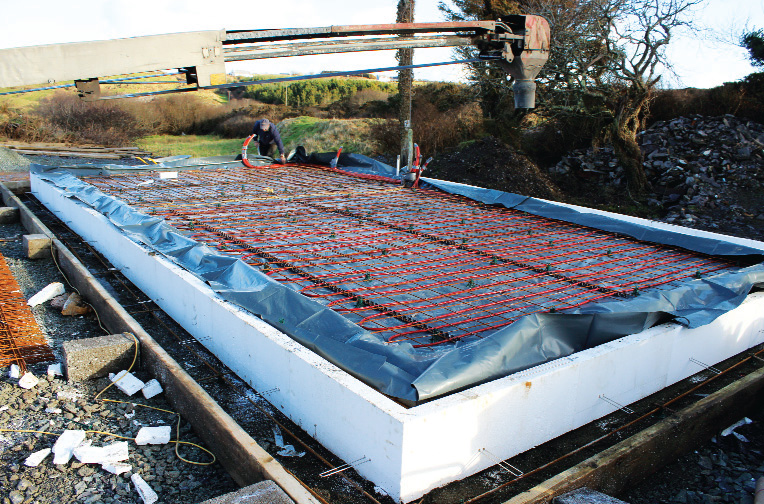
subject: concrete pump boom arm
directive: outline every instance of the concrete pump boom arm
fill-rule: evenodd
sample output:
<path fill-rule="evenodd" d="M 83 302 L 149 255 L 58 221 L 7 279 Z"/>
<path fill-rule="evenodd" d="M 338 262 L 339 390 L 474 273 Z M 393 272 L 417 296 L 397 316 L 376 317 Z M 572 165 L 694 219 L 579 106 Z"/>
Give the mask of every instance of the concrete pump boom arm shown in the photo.
<path fill-rule="evenodd" d="M 548 58 L 550 42 L 549 25 L 543 17 L 529 15 L 513 15 L 497 21 L 483 21 L 332 26 L 328 27 L 256 30 L 218 30 L 147 36 L 120 39 L 0 49 L 0 87 L 12 87 L 74 80 L 82 96 L 89 99 L 100 98 L 99 78 L 167 69 L 177 69 L 186 75 L 187 83 L 198 89 L 225 83 L 225 62 L 281 57 L 408 48 L 475 46 L 479 49 L 481 58 L 497 61 L 515 80 L 515 99 L 517 107 L 532 108 L 535 102 L 535 77 Z"/>

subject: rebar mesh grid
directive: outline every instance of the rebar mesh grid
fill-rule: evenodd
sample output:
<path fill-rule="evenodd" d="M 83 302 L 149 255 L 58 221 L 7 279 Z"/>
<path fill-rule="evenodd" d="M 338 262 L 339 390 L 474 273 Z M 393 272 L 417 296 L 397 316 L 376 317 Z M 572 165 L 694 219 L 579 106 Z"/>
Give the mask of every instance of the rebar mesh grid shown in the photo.
<path fill-rule="evenodd" d="M 276 166 L 255 169 L 237 168 L 180 172 L 178 179 L 155 179 L 133 174 L 86 178 L 91 184 L 133 206 L 162 217 L 197 240 L 238 257 L 277 280 L 330 307 L 366 329 L 379 334 L 391 343 L 409 341 L 416 347 L 432 346 L 465 338 L 484 337 L 526 315 L 539 312 L 562 312 L 594 301 L 632 297 L 651 289 L 671 289 L 680 281 L 734 269 L 734 265 L 718 259 L 667 246 L 650 244 L 615 234 L 504 208 L 493 207 L 437 191 L 405 189 L 381 180 L 355 177 L 340 171 L 307 166 Z"/>
<path fill-rule="evenodd" d="M 22 371 L 26 371 L 27 364 L 31 364 L 53 360 L 54 356 L 50 348 L 22 294 L 19 286 L 8 267 L 4 257 L 0 253 L 0 366 L 18 364 Z"/>

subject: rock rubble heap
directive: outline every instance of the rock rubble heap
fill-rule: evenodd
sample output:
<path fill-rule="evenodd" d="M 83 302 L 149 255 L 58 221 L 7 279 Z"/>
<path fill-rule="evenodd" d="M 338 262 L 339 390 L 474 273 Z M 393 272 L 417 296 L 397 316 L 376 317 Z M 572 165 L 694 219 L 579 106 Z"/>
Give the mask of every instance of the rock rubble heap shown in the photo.
<path fill-rule="evenodd" d="M 764 176 L 764 125 L 739 119 L 734 116 L 708 117 L 694 115 L 656 123 L 639 134 L 639 141 L 644 157 L 644 167 L 653 192 L 648 199 L 649 204 L 656 207 L 662 221 L 756 239 L 764 239 L 764 198 L 761 193 Z M 626 197 L 626 175 L 610 146 L 602 148 L 574 151 L 549 170 L 554 174 L 567 174 L 596 179 L 602 184 L 622 188 Z"/>

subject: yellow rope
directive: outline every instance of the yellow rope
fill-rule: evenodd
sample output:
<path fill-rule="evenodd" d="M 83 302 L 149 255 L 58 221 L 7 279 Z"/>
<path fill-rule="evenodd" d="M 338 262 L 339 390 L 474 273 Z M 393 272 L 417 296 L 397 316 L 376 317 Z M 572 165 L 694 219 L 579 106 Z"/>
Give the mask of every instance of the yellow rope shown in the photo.
<path fill-rule="evenodd" d="M 178 421 L 176 425 L 176 440 L 169 441 L 176 444 L 175 451 L 176 456 L 181 460 L 187 463 L 195 465 L 212 465 L 216 460 L 216 456 L 209 450 L 197 444 L 180 440 L 180 435 L 179 431 L 181 419 L 181 415 L 178 413 L 173 411 L 139 403 L 135 403 L 109 399 L 104 399 L 102 401 L 126 404 L 152 409 L 178 416 Z M 179 454 L 178 447 L 181 444 L 195 447 L 207 453 L 212 457 L 212 461 L 208 462 L 197 462 L 186 459 Z"/>
<path fill-rule="evenodd" d="M 134 355 L 133 360 L 130 366 L 125 374 L 118 379 L 112 382 L 103 389 L 94 397 L 94 401 L 98 400 L 99 397 L 107 390 L 126 376 L 133 368 L 137 360 L 139 343 L 135 335 L 130 333 L 134 340 Z"/>
<path fill-rule="evenodd" d="M 181 441 L 179 431 L 181 419 L 181 415 L 177 412 L 148 405 L 143 404 L 110 399 L 102 399 L 102 401 L 116 403 L 129 404 L 159 411 L 179 416 L 176 431 L 176 440 L 170 442 L 175 443 L 175 453 L 178 458 L 184 462 L 196 465 L 212 465 L 216 460 L 216 456 L 211 452 L 202 446 L 189 442 Z M 198 448 L 212 456 L 212 462 L 197 462 L 186 459 L 179 454 L 178 446 L 182 444 L 189 445 Z M 127 371 L 129 373 L 133 368 L 137 360 L 139 343 L 135 335 L 131 334 L 134 340 L 135 346 L 133 361 Z M 128 374 L 126 372 L 123 376 L 109 384 L 94 397 L 95 401 L 108 389 Z M 113 434 L 95 431 L 86 431 L 90 432 L 108 435 Z M 133 438 L 126 438 L 121 436 L 113 435 L 124 439 L 135 439 Z"/>
<path fill-rule="evenodd" d="M 189 464 L 198 465 L 213 465 L 216 461 L 216 456 L 209 450 L 197 444 L 180 440 L 180 435 L 179 431 L 181 419 L 181 415 L 173 411 L 142 404 L 108 399 L 101 399 L 105 401 L 119 403 L 130 404 L 173 414 L 178 416 L 178 422 L 176 428 L 176 440 L 169 441 L 175 444 L 175 455 L 182 461 Z M 212 457 L 212 461 L 208 462 L 198 462 L 186 459 L 179 454 L 178 447 L 181 444 L 195 447 L 207 453 Z M 94 402 L 107 390 L 127 375 L 133 368 L 137 362 L 139 343 L 135 335 L 131 334 L 134 340 L 134 355 L 132 363 L 125 374 L 118 379 L 112 382 L 99 392 L 94 398 Z M 79 292 L 71 283 L 58 264 L 53 244 L 53 240 L 51 240 L 51 254 L 56 267 L 72 289 L 79 293 Z M 0 429 L 0 432 L 15 432 L 38 433 L 50 435 L 61 435 L 43 431 L 28 430 Z M 121 439 L 132 440 L 136 439 L 106 432 L 89 430 L 86 433 L 92 433 L 110 436 Z M 108 332 L 101 323 L 100 317 L 93 306 L 90 305 L 97 318 L 99 326 L 106 332 Z M 158 164 L 153 159 L 149 158 L 154 164 Z"/>

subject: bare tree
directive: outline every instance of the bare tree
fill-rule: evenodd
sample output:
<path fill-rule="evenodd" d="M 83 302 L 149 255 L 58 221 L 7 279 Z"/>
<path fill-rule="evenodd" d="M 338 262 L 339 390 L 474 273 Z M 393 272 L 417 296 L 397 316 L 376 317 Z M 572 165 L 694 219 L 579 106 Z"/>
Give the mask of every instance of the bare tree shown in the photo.
<path fill-rule="evenodd" d="M 604 39 L 606 43 L 605 52 L 611 60 L 608 71 L 594 80 L 595 86 L 587 87 L 587 91 L 602 98 L 612 115 L 609 130 L 609 138 L 621 163 L 626 171 L 630 187 L 637 193 L 643 193 L 648 185 L 643 167 L 641 151 L 637 142 L 637 132 L 643 128 L 650 94 L 661 79 L 661 75 L 670 65 L 666 58 L 665 50 L 676 32 L 689 24 L 693 8 L 705 0 L 609 0 L 602 13 L 603 29 L 607 30 Z"/>
<path fill-rule="evenodd" d="M 669 66 L 665 51 L 675 33 L 689 25 L 693 8 L 706 0 L 523 0 L 516 2 L 524 13 L 542 15 L 550 22 L 552 43 L 550 58 L 539 76 L 539 98 L 540 112 L 550 114 L 558 113 L 596 115 L 604 126 L 606 139 L 611 141 L 618 157 L 627 172 L 630 189 L 636 193 L 643 193 L 648 185 L 642 164 L 642 155 L 635 135 L 643 128 L 651 91 Z M 455 3 L 457 11 L 441 5 L 441 9 L 452 19 L 477 19 L 493 1 L 461 0 Z M 495 82 L 479 68 L 472 71 L 475 80 L 491 83 Z"/>
<path fill-rule="evenodd" d="M 611 142 L 618 158 L 626 171 L 630 189 L 636 193 L 643 193 L 648 187 L 641 151 L 637 142 L 637 132 L 644 128 L 651 93 L 670 66 L 665 51 L 676 31 L 689 27 L 693 8 L 706 0 L 532 0 L 531 9 L 547 17 L 553 30 L 551 60 L 543 74 L 548 92 L 555 95 L 551 100 L 554 105 L 566 104 L 590 112 L 594 109 L 604 114 L 605 138 Z"/>

